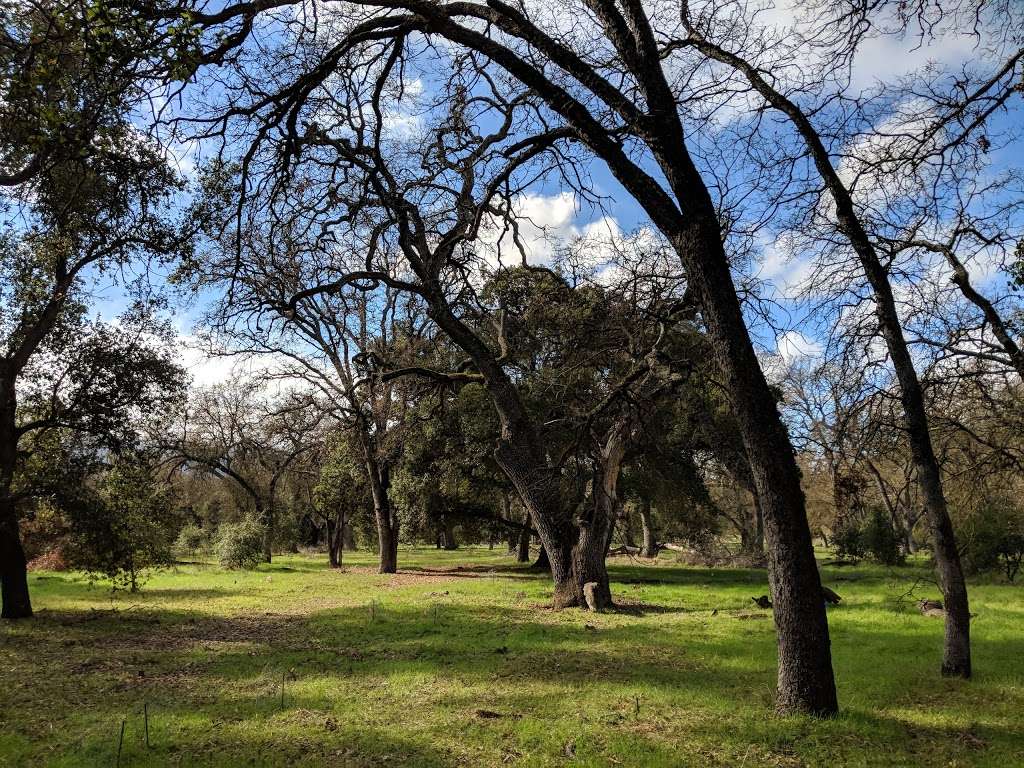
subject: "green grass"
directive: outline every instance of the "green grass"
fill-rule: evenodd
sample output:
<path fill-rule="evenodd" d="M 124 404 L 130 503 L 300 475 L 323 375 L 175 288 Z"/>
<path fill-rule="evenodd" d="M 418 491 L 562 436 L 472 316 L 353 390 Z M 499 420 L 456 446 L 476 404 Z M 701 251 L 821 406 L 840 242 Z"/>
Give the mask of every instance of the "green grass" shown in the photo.
<path fill-rule="evenodd" d="M 971 585 L 976 679 L 967 682 L 939 677 L 942 621 L 898 608 L 896 601 L 925 570 L 919 565 L 893 570 L 864 566 L 823 570 L 825 581 L 845 598 L 830 614 L 834 660 L 843 712 L 834 722 L 772 716 L 776 640 L 768 612 L 756 610 L 749 598 L 767 592 L 765 572 L 681 567 L 664 558 L 655 566 L 619 559 L 612 565 L 613 592 L 623 609 L 602 615 L 548 611 L 549 581 L 519 569 L 502 553 L 479 549 L 446 553 L 425 549 L 400 552 L 401 575 L 377 576 L 370 553 L 348 556 L 345 572 L 330 571 L 321 556 L 282 557 L 255 572 L 227 572 L 207 565 L 187 565 L 153 575 L 140 594 L 116 593 L 77 574 L 37 573 L 30 576 L 38 617 L 0 627 L 0 766 L 114 766 L 122 719 L 127 720 L 120 766 L 812 766 L 1024 766 L 1024 594 L 1020 587 L 990 582 Z M 149 709 L 151 749 L 143 741 L 143 704 Z M 916 596 L 938 597 L 930 584 Z"/>

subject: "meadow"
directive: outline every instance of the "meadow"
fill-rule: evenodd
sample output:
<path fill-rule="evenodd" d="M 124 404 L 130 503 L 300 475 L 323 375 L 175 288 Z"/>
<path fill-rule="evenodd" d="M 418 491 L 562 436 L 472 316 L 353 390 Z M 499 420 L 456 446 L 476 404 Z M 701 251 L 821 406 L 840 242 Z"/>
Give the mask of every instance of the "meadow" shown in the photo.
<path fill-rule="evenodd" d="M 942 619 L 920 615 L 913 601 L 939 595 L 922 562 L 895 569 L 874 566 L 822 567 L 823 580 L 843 597 L 843 604 L 829 609 L 833 656 L 843 713 L 835 721 L 774 716 L 775 639 L 771 616 L 750 600 L 768 591 L 765 571 L 684 566 L 665 554 L 654 564 L 621 557 L 608 561 L 617 609 L 601 614 L 547 609 L 550 579 L 516 565 L 503 551 L 402 549 L 397 575 L 377 575 L 373 552 L 346 553 L 343 570 L 328 569 L 323 555 L 282 556 L 255 571 L 227 571 L 208 563 L 189 563 L 152 574 L 140 593 L 117 592 L 78 573 L 31 573 L 37 617 L 0 626 L 0 766 L 793 766 L 1024 766 L 1024 591 L 993 579 L 971 584 L 975 677 L 970 682 L 939 677 Z"/>

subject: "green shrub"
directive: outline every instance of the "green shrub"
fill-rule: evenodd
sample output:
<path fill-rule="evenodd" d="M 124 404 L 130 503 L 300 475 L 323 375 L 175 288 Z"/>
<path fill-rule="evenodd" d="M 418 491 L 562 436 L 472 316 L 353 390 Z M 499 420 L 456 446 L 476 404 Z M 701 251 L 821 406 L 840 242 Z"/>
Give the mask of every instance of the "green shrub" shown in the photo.
<path fill-rule="evenodd" d="M 263 546 L 264 526 L 249 517 L 238 523 L 225 523 L 220 526 L 217 539 L 217 553 L 220 564 L 225 568 L 238 569 L 253 569 L 263 560 Z"/>
<path fill-rule="evenodd" d="M 189 523 L 181 529 L 174 545 L 174 552 L 179 557 L 193 557 L 198 553 L 206 551 L 209 544 L 208 538 L 206 532 L 197 525 Z"/>
<path fill-rule="evenodd" d="M 861 528 L 855 521 L 847 520 L 838 526 L 832 537 L 832 547 L 837 557 L 843 560 L 861 560 L 867 555 Z"/>
<path fill-rule="evenodd" d="M 999 570 L 1011 581 L 1015 580 L 1024 558 L 1024 513 L 1008 498 L 997 497 L 977 506 L 970 514 L 962 517 L 957 524 L 957 537 L 964 550 L 963 560 L 966 570 L 972 573 Z"/>
<path fill-rule="evenodd" d="M 861 532 L 864 547 L 871 559 L 883 565 L 902 565 L 905 561 L 905 556 L 899 536 L 887 515 L 881 509 L 875 508 Z"/>
<path fill-rule="evenodd" d="M 905 560 L 905 554 L 900 537 L 883 510 L 876 508 L 871 511 L 865 522 L 860 523 L 850 520 L 839 527 L 833 538 L 833 547 L 837 556 L 844 559 L 855 560 L 867 558 L 884 565 L 902 565 Z"/>

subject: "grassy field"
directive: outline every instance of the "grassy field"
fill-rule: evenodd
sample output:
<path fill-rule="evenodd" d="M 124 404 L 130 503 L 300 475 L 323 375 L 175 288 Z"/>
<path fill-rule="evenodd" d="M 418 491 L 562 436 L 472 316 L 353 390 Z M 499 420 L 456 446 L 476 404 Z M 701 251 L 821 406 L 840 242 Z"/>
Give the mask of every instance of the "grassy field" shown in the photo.
<path fill-rule="evenodd" d="M 898 602 L 924 569 L 823 568 L 824 580 L 845 598 L 830 614 L 834 657 L 843 715 L 826 722 L 772 716 L 775 646 L 771 617 L 749 600 L 767 591 L 765 572 L 682 567 L 665 558 L 654 566 L 618 558 L 611 569 L 618 610 L 602 615 L 547 610 L 548 580 L 519 569 L 502 553 L 479 549 L 445 553 L 425 549 L 400 552 L 401 574 L 377 576 L 370 553 L 347 556 L 346 570 L 331 572 L 321 556 L 284 556 L 255 572 L 230 572 L 197 563 L 154 574 L 140 594 L 116 593 L 77 574 L 37 573 L 30 575 L 38 618 L 0 627 L 0 766 L 115 766 L 121 727 L 125 726 L 120 766 L 1000 766 L 1024 766 L 1024 592 L 1018 585 L 973 584 L 975 679 L 967 683 L 938 677 L 942 619 L 925 617 Z M 914 596 L 938 597 L 935 587 L 926 583 Z M 149 746 L 145 743 L 143 707 L 149 711 Z"/>

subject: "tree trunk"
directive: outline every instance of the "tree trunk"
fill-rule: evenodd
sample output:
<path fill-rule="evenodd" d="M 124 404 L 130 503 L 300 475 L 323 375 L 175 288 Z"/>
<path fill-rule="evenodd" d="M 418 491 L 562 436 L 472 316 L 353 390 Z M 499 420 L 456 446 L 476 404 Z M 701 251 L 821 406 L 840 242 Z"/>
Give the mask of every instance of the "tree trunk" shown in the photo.
<path fill-rule="evenodd" d="M 33 615 L 28 585 L 25 553 L 20 540 L 19 528 L 12 504 L 8 504 L 6 509 L 0 509 L 0 514 L 5 515 L 0 522 L 0 592 L 2 592 L 2 610 L 0 618 L 9 619 L 27 618 Z"/>
<path fill-rule="evenodd" d="M 262 545 L 264 562 L 268 563 L 272 563 L 272 552 L 274 532 L 274 514 L 272 506 L 268 505 L 265 509 L 257 503 L 256 510 L 256 514 L 263 526 L 263 536 Z"/>
<path fill-rule="evenodd" d="M 611 530 L 618 507 L 617 487 L 630 426 L 627 420 L 623 420 L 612 426 L 595 460 L 592 484 L 592 497 L 588 515 L 584 515 L 579 523 L 579 535 L 573 551 L 573 571 L 581 596 L 587 583 L 594 583 L 592 601 L 597 605 L 603 607 L 613 604 L 606 564 L 606 555 L 609 547 Z M 591 601 L 581 601 L 581 605 L 591 605 Z"/>
<path fill-rule="evenodd" d="M 753 502 L 755 537 L 753 543 L 755 551 L 759 554 L 764 554 L 764 520 L 759 499 L 755 491 L 752 495 Z"/>
<path fill-rule="evenodd" d="M 343 563 L 344 533 L 346 526 L 346 515 L 342 512 L 338 512 L 334 520 L 327 520 L 327 542 L 330 568 L 340 568 Z"/>
<path fill-rule="evenodd" d="M 443 528 L 444 549 L 449 551 L 458 550 L 458 544 L 455 533 L 454 524 L 446 515 L 442 522 Z"/>
<path fill-rule="evenodd" d="M 937 571 L 946 609 L 944 654 L 941 670 L 943 675 L 971 677 L 969 604 L 965 580 L 943 489 L 939 465 L 934 453 L 922 388 L 904 336 L 889 276 L 859 215 L 852 196 L 833 164 L 833 158 L 813 124 L 799 106 L 777 91 L 756 68 L 736 56 L 701 45 L 701 50 L 735 67 L 745 75 L 753 86 L 771 105 L 789 118 L 802 139 L 834 203 L 839 232 L 846 237 L 857 256 L 873 294 L 876 316 L 899 384 L 906 431 L 932 534 Z"/>
<path fill-rule="evenodd" d="M 647 558 L 653 558 L 657 557 L 658 551 L 651 509 L 651 504 L 649 499 L 643 498 L 639 509 L 642 526 L 642 533 L 643 543 L 640 552 L 640 557 Z"/>
<path fill-rule="evenodd" d="M 514 438 L 500 441 L 495 453 L 498 463 L 515 486 L 544 546 L 544 557 L 549 565 L 554 584 L 553 605 L 558 609 L 582 604 L 582 585 L 573 578 L 573 526 L 568 512 L 561 508 L 561 496 L 557 474 L 543 462 L 536 460 L 523 442 Z"/>
<path fill-rule="evenodd" d="M 547 554 L 547 550 L 541 542 L 537 558 L 531 565 L 531 570 L 533 570 L 550 573 L 551 569 L 550 559 Z"/>
<path fill-rule="evenodd" d="M 0 618 L 11 619 L 31 617 L 33 613 L 29 593 L 25 553 L 21 541 L 16 505 L 10 495 L 17 463 L 17 435 L 15 426 L 16 395 L 14 381 L 4 377 L 0 382 L 0 596 L 2 600 Z"/>
<path fill-rule="evenodd" d="M 427 296 L 431 309 L 431 317 L 471 359 L 482 376 L 498 415 L 501 426 L 501 435 L 494 453 L 496 461 L 511 482 L 528 512 L 549 559 L 554 586 L 553 605 L 557 608 L 579 605 L 583 595 L 572 577 L 572 547 L 575 539 L 573 523 L 567 509 L 562 505 L 559 468 L 549 466 L 543 443 L 524 405 L 517 388 L 489 348 L 474 332 L 453 314 L 444 294 L 438 291 Z"/>
<path fill-rule="evenodd" d="M 524 563 L 529 562 L 531 533 L 530 528 L 530 518 L 528 513 L 524 513 L 523 527 L 519 533 L 517 554 L 516 559 L 518 563 Z"/>

